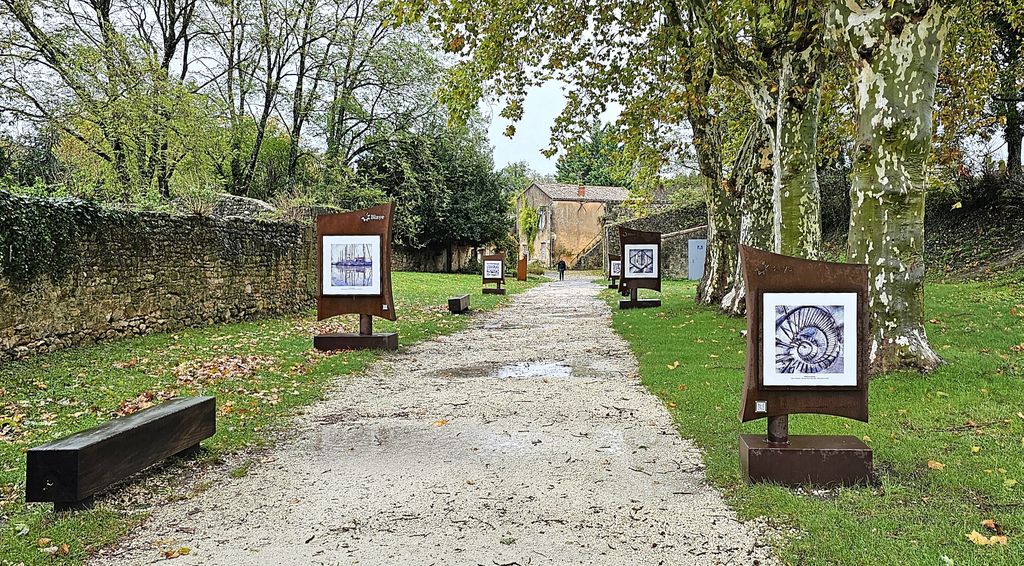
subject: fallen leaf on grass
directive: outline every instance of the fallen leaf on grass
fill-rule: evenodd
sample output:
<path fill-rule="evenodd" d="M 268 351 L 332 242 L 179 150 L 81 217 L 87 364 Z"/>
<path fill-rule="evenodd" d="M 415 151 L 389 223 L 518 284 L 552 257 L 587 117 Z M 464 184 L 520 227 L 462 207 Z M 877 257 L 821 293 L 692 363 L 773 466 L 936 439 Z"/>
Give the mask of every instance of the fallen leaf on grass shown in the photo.
<path fill-rule="evenodd" d="M 114 362 L 111 366 L 117 369 L 129 369 L 135 367 L 141 361 L 137 358 L 131 358 L 131 359 L 123 361 Z"/>
<path fill-rule="evenodd" d="M 1015 479 L 1008 478 L 1004 480 L 1003 485 L 1006 487 L 1011 488 L 1015 486 L 1015 485 L 1019 482 Z"/>
<path fill-rule="evenodd" d="M 676 361 L 671 364 L 667 364 L 667 366 L 666 366 L 668 370 L 674 370 L 678 368 L 680 364 L 680 361 Z"/>
<path fill-rule="evenodd" d="M 941 470 L 945 468 L 945 464 L 935 460 L 928 460 L 927 464 L 928 468 L 936 470 Z"/>
<path fill-rule="evenodd" d="M 687 387 L 685 384 L 680 384 L 677 386 L 677 390 L 680 391 L 686 391 Z"/>
<path fill-rule="evenodd" d="M 248 377 L 260 370 L 273 365 L 276 361 L 273 357 L 252 355 L 247 356 L 227 355 L 204 360 L 190 360 L 176 366 L 173 371 L 179 383 L 185 385 L 202 385 L 228 379 L 236 379 Z"/>
<path fill-rule="evenodd" d="M 965 536 L 972 542 L 977 545 L 989 545 L 989 538 L 974 530 L 973 530 Z"/>
<path fill-rule="evenodd" d="M 155 405 L 157 401 L 164 401 L 174 397 L 175 393 L 167 391 L 155 392 L 147 391 L 140 394 L 133 399 L 123 401 L 119 404 L 119 408 L 115 413 L 116 416 L 126 416 L 151 407 Z"/>
<path fill-rule="evenodd" d="M 981 524 L 984 527 L 997 535 L 1003 535 L 1004 533 L 1002 526 L 998 523 L 991 519 L 987 519 L 981 522 Z"/>
<path fill-rule="evenodd" d="M 981 546 L 999 544 L 1006 545 L 1008 541 L 1007 536 L 995 535 L 988 537 L 976 531 L 972 530 L 966 537 L 975 544 Z"/>
<path fill-rule="evenodd" d="M 971 452 L 975 454 L 979 453 L 981 449 L 980 446 L 972 446 L 971 448 Z"/>

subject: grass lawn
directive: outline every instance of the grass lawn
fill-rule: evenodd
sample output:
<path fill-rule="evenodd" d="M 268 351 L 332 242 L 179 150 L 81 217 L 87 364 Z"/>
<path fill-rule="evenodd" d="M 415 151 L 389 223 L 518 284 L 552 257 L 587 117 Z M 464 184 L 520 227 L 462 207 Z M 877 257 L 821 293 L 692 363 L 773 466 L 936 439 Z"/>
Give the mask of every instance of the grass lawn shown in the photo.
<path fill-rule="evenodd" d="M 315 313 L 152 335 L 33 357 L 24 361 L 0 365 L 0 564 L 74 564 L 82 562 L 91 552 L 117 539 L 145 516 L 98 502 L 94 510 L 53 515 L 50 505 L 24 505 L 24 450 L 94 425 L 120 414 L 127 414 L 173 395 L 216 395 L 218 406 L 218 434 L 203 443 L 203 458 L 214 460 L 221 454 L 267 444 L 274 431 L 309 404 L 323 397 L 335 376 L 359 372 L 378 356 L 369 352 L 346 352 L 327 355 L 311 350 L 312 329 L 338 323 L 316 323 Z M 473 310 L 490 310 L 508 298 L 481 294 L 480 276 L 401 273 L 393 274 L 398 322 L 375 320 L 375 331 L 398 331 L 402 346 L 463 328 L 470 318 L 448 314 L 446 299 L 452 295 L 470 293 Z M 507 281 L 510 294 L 521 292 L 537 282 Z M 358 331 L 358 316 L 352 315 L 338 319 L 350 331 Z"/>
<path fill-rule="evenodd" d="M 665 281 L 662 308 L 614 312 L 613 327 L 629 341 L 639 360 L 643 383 L 668 406 L 680 431 L 704 449 L 709 480 L 721 488 L 742 517 L 766 516 L 779 527 L 796 529 L 781 542 L 780 555 L 790 564 L 883 565 L 1024 565 L 1024 285 L 1018 277 L 995 284 L 931 284 L 926 287 L 928 337 L 947 363 L 932 374 L 896 373 L 873 377 L 870 386 L 870 424 L 818 415 L 795 415 L 790 420 L 793 434 L 851 434 L 863 439 L 873 448 L 878 486 L 834 490 L 818 494 L 766 485 L 746 486 L 739 477 L 738 434 L 765 432 L 765 419 L 740 426 L 738 412 L 745 359 L 745 319 L 724 317 L 714 309 L 693 304 L 694 283 Z M 981 522 L 990 519 L 1001 525 L 1007 536 L 1007 545 L 976 545 L 966 536 L 973 531 L 992 536 Z M 610 303 L 619 299 L 613 292 L 606 292 Z"/>

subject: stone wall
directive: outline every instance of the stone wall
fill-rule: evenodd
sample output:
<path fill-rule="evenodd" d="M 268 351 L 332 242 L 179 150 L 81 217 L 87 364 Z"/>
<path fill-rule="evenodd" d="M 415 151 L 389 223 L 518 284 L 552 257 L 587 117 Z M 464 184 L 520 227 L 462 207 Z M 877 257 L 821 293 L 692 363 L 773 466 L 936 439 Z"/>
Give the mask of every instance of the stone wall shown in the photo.
<path fill-rule="evenodd" d="M 228 194 L 220 194 L 210 214 L 216 218 L 238 217 L 255 218 L 263 218 L 274 214 L 277 210 L 275 207 L 264 201 L 252 198 L 232 195 Z"/>
<path fill-rule="evenodd" d="M 0 274 L 0 361 L 127 336 L 291 313 L 314 308 L 316 287 L 316 251 L 310 226 L 244 219 L 217 220 L 196 216 L 176 216 L 160 213 L 118 213 L 116 217 L 95 213 L 81 217 L 81 225 L 68 232 L 75 239 L 57 244 L 76 250 L 63 272 L 36 274 L 31 281 L 14 281 Z M 39 199 L 22 201 L 39 208 Z M 17 261 L 17 246 L 7 262 Z M 8 199 L 4 205 L 21 201 Z M 9 233 L 18 231 L 6 225 Z"/>
<path fill-rule="evenodd" d="M 623 226 L 636 230 L 658 232 L 662 233 L 661 265 L 664 277 L 684 279 L 688 276 L 688 240 L 706 238 L 706 229 L 698 229 L 706 224 L 706 210 L 704 205 L 697 206 L 670 208 L 647 216 L 619 221 L 605 226 L 603 250 L 603 269 L 607 269 L 606 263 L 609 249 L 618 254 L 619 246 L 618 227 Z"/>
<path fill-rule="evenodd" d="M 437 253 L 430 251 L 404 249 L 396 246 L 393 250 L 392 257 L 392 270 L 399 271 L 444 272 L 448 271 L 448 252 Z M 451 270 L 456 272 L 465 269 L 472 262 L 477 260 L 477 248 L 469 246 L 455 246 L 452 252 Z"/>
<path fill-rule="evenodd" d="M 607 260 L 607 254 L 604 249 L 604 245 L 596 245 L 589 250 L 578 257 L 573 269 L 588 270 L 603 270 L 607 271 L 605 264 Z"/>

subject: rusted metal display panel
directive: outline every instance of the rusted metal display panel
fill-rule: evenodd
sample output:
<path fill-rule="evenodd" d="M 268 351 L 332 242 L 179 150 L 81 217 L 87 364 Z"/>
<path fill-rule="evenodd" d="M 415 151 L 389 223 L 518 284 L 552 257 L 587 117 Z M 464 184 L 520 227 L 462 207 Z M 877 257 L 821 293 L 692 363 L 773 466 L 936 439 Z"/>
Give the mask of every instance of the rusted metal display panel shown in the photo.
<path fill-rule="evenodd" d="M 619 301 L 620 309 L 657 307 L 661 305 L 660 299 L 638 299 L 637 290 L 643 288 L 661 292 L 661 273 L 660 250 L 661 234 L 657 232 L 647 232 L 634 230 L 619 226 L 621 273 L 619 280 L 619 292 L 624 295 L 629 294 L 629 299 Z"/>
<path fill-rule="evenodd" d="M 483 286 L 494 282 L 497 286 L 493 288 L 487 287 L 483 287 L 483 293 L 488 294 L 506 294 L 506 290 L 503 286 L 505 279 L 504 275 L 505 271 L 505 253 L 497 253 L 490 255 L 484 255 L 482 258 L 482 280 Z"/>
<path fill-rule="evenodd" d="M 759 418 L 798 413 L 826 414 L 867 421 L 867 371 L 868 365 L 867 266 L 814 261 L 788 257 L 741 245 L 741 263 L 747 286 L 747 363 L 740 417 L 743 422 Z M 766 322 L 764 296 L 769 296 L 772 312 Z M 836 308 L 829 312 L 821 307 L 843 307 L 841 320 Z M 778 353 L 765 360 L 766 346 Z M 800 376 L 826 376 L 821 379 L 796 379 Z M 814 304 L 814 294 L 821 294 L 822 304 Z M 795 377 L 787 381 L 777 379 L 787 374 Z M 854 300 L 852 312 L 848 301 L 851 296 Z M 767 366 L 769 382 L 764 381 Z M 829 360 L 831 365 L 822 367 Z"/>
<path fill-rule="evenodd" d="M 396 320 L 391 277 L 391 240 L 394 203 L 387 204 L 348 213 L 323 215 L 317 217 L 318 275 L 318 291 L 317 302 L 318 320 L 345 314 L 360 314 L 360 334 L 339 333 L 314 336 L 314 347 L 322 350 L 345 349 L 396 349 L 398 344 L 397 333 L 372 334 L 372 317 L 376 316 L 390 320 Z"/>
<path fill-rule="evenodd" d="M 526 256 L 524 256 L 518 261 L 517 268 L 517 281 L 527 281 L 528 277 L 528 262 Z"/>
<path fill-rule="evenodd" d="M 618 287 L 618 281 L 621 276 L 622 266 L 621 255 L 608 254 L 608 270 L 607 277 L 610 281 L 608 287 L 610 289 L 614 289 Z"/>
<path fill-rule="evenodd" d="M 867 266 L 805 260 L 740 246 L 741 262 L 747 288 L 747 364 L 739 418 L 743 422 L 761 418 L 768 418 L 768 435 L 740 435 L 740 463 L 745 478 L 751 482 L 768 481 L 789 485 L 847 485 L 870 481 L 872 451 L 860 440 L 851 436 L 788 436 L 788 414 L 815 413 L 868 421 L 868 357 Z"/>

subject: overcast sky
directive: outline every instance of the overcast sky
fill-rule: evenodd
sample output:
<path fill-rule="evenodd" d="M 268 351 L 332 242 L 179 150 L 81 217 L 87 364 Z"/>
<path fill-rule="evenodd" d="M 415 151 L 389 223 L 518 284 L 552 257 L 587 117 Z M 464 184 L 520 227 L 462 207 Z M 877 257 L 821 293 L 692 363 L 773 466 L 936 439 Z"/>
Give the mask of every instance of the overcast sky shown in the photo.
<path fill-rule="evenodd" d="M 554 174 L 557 155 L 549 159 L 540 152 L 549 146 L 550 131 L 555 119 L 565 106 L 566 100 L 563 94 L 563 83 L 556 81 L 550 81 L 529 92 L 525 101 L 523 118 L 516 126 L 516 135 L 511 139 L 504 136 L 503 132 L 510 122 L 498 115 L 503 105 L 499 102 L 483 103 L 483 111 L 491 116 L 491 122 L 488 133 L 490 141 L 494 147 L 494 159 L 496 169 L 500 169 L 511 163 L 526 161 L 533 170 L 541 174 Z M 972 150 L 979 155 L 989 151 L 993 160 L 1006 160 L 1006 148 L 1001 136 L 997 134 L 994 139 L 987 142 L 974 142 Z M 609 109 L 602 116 L 603 121 L 608 122 L 617 118 L 620 106 L 610 102 Z"/>
<path fill-rule="evenodd" d="M 549 159 L 540 152 L 549 146 L 552 125 L 565 106 L 566 100 L 562 90 L 563 84 L 557 81 L 550 81 L 541 86 L 529 91 L 525 100 L 523 117 L 516 125 L 516 135 L 510 139 L 502 133 L 511 122 L 497 115 L 504 106 L 499 100 L 484 105 L 484 112 L 490 114 L 489 138 L 494 148 L 495 169 L 500 169 L 511 163 L 526 161 L 533 170 L 542 174 L 554 174 L 557 155 Z M 601 119 L 606 122 L 616 119 L 618 113 L 618 105 L 611 103 Z"/>

